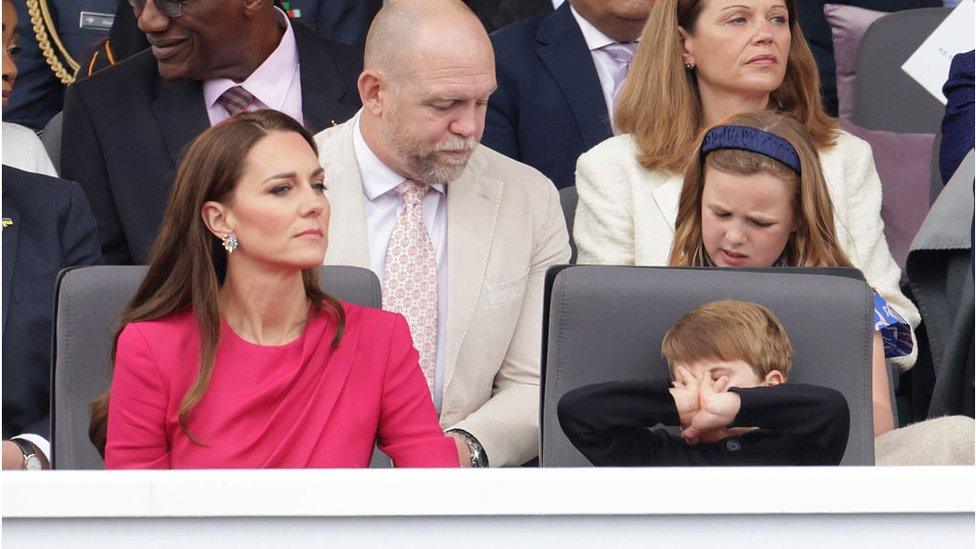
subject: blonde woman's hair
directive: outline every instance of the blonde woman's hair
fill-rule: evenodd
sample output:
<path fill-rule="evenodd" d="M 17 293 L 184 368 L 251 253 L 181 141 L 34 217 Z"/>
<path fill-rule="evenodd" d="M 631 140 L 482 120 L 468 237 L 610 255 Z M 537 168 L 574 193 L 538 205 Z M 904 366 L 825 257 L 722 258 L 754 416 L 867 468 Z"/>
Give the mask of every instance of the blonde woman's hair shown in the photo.
<path fill-rule="evenodd" d="M 693 35 L 705 0 L 656 0 L 642 34 L 628 77 L 623 86 L 614 111 L 614 122 L 619 131 L 631 134 L 636 141 L 639 163 L 647 169 L 663 169 L 679 172 L 683 171 L 692 154 L 696 138 L 704 123 L 699 93 L 694 72 L 685 69 L 682 56 L 682 40 L 678 27 Z M 781 86 L 770 95 L 770 107 L 791 114 L 802 123 L 819 149 L 831 146 L 836 142 L 837 122 L 824 111 L 821 100 L 819 74 L 815 61 L 797 21 L 795 0 L 786 0 L 791 40 L 785 76 Z"/>
<path fill-rule="evenodd" d="M 706 253 L 702 237 L 701 214 L 706 168 L 730 174 L 747 176 L 765 172 L 779 179 L 792 190 L 792 209 L 797 228 L 791 235 L 783 252 L 783 266 L 802 267 L 851 267 L 850 262 L 840 247 L 835 231 L 833 207 L 821 168 L 815 144 L 803 126 L 792 117 L 768 111 L 735 115 L 721 124 L 753 127 L 775 135 L 789 142 L 796 151 L 800 160 L 801 174 L 780 162 L 762 154 L 738 149 L 721 149 L 712 151 L 702 158 L 701 145 L 709 129 L 701 132 L 691 162 L 686 168 L 675 224 L 675 236 L 669 260 L 670 266 L 708 266 L 712 264 Z"/>
<path fill-rule="evenodd" d="M 676 363 L 687 363 L 705 359 L 728 361 L 741 360 L 749 365 L 760 381 L 773 371 L 780 371 L 788 379 L 792 361 L 793 349 L 786 332 L 779 320 L 768 308 L 750 302 L 731 300 L 725 300 L 705 304 L 689 312 L 670 328 L 664 337 L 661 348 L 662 356 L 667 362 L 670 375 L 674 380 Z"/>

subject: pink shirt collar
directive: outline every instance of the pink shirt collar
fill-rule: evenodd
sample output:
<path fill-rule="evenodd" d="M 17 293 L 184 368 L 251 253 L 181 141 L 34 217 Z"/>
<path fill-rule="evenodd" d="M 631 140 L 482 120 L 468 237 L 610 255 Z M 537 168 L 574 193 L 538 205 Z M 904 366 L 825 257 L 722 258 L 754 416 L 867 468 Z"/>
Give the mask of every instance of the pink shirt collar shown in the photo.
<path fill-rule="evenodd" d="M 276 7 L 275 11 L 279 27 L 284 28 L 284 33 L 277 47 L 254 72 L 240 83 L 225 78 L 212 79 L 203 81 L 203 93 L 206 106 L 211 117 L 211 124 L 221 121 L 214 119 L 214 112 L 222 112 L 223 108 L 216 102 L 224 92 L 234 86 L 240 85 L 257 98 L 265 107 L 280 110 L 301 121 L 300 105 L 297 113 L 289 112 L 287 100 L 293 87 L 298 86 L 299 73 L 299 62 L 296 39 L 291 25 L 286 14 Z"/>

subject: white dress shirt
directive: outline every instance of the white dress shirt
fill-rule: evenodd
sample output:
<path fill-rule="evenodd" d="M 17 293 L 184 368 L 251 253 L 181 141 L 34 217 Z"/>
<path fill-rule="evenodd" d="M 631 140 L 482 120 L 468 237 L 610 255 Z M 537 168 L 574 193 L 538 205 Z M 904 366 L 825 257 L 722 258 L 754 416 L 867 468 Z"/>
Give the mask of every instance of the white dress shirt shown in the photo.
<path fill-rule="evenodd" d="M 224 78 L 205 80 L 203 84 L 203 91 L 205 104 L 211 126 L 229 117 L 228 111 L 217 102 L 223 93 L 234 86 L 241 86 L 259 100 L 250 110 L 265 109 L 269 108 L 283 112 L 303 124 L 298 50 L 294 33 L 288 18 L 277 6 L 275 10 L 279 27 L 285 31 L 277 47 L 249 77 L 240 83 Z"/>
<path fill-rule="evenodd" d="M 617 65 L 606 51 L 600 48 L 617 42 L 604 34 L 579 14 L 574 8 L 570 6 L 571 13 L 579 26 L 594 63 L 608 111 L 612 122 L 613 110 L 614 75 L 617 70 Z"/>
<path fill-rule="evenodd" d="M 49 156 L 43 144 L 36 134 L 29 128 L 14 123 L 2 122 L 2 160 L 3 164 L 25 171 L 55 177 L 59 177 Z"/>
<path fill-rule="evenodd" d="M 394 190 L 404 179 L 381 161 L 371 150 L 362 136 L 358 112 L 354 123 L 353 136 L 354 148 L 362 182 L 368 244 L 371 270 L 383 281 L 387 249 L 397 216 L 403 208 L 403 202 Z M 436 409 L 440 412 L 444 386 L 444 376 L 447 309 L 447 211 L 446 188 L 445 184 L 434 184 L 422 200 L 423 217 L 437 258 L 438 298 L 438 327 L 434 382 L 433 399 Z"/>

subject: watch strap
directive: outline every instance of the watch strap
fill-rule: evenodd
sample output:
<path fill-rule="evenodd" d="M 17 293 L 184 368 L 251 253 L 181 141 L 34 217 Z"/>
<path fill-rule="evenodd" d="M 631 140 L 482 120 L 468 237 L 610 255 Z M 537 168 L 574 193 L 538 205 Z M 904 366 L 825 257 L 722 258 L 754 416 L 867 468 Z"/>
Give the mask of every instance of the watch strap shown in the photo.
<path fill-rule="evenodd" d="M 463 429 L 452 429 L 446 432 L 449 434 L 457 434 L 468 446 L 471 457 L 470 462 L 471 467 L 476 468 L 484 468 L 489 467 L 488 457 L 483 447 L 475 437 Z"/>

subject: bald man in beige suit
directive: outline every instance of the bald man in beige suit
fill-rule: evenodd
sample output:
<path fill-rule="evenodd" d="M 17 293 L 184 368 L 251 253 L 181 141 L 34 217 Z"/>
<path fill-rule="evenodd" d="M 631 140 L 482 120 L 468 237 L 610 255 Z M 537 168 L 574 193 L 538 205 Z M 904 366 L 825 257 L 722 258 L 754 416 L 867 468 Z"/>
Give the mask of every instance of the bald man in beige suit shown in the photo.
<path fill-rule="evenodd" d="M 537 456 L 543 288 L 546 269 L 569 260 L 568 236 L 554 185 L 537 171 L 477 144 L 484 127 L 486 103 L 495 86 L 494 60 L 490 42 L 478 20 L 462 3 L 446 0 L 399 0 L 384 7 L 374 20 L 367 39 L 364 70 L 357 83 L 364 107 L 352 120 L 316 135 L 332 208 L 326 263 L 370 267 L 383 281 L 384 307 L 406 315 L 444 429 L 456 439 L 462 466 L 517 466 Z M 431 289 L 415 288 L 405 306 L 393 293 L 402 292 L 395 278 L 406 269 L 416 281 L 433 280 Z M 408 266 L 390 264 L 402 262 L 404 241 L 419 258 Z M 430 265 L 429 271 L 417 272 L 419 264 Z"/>

